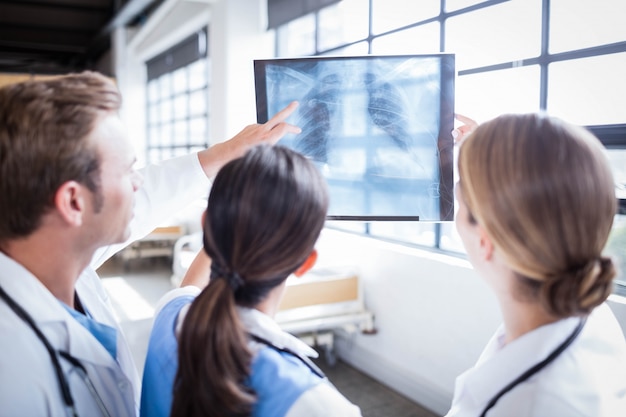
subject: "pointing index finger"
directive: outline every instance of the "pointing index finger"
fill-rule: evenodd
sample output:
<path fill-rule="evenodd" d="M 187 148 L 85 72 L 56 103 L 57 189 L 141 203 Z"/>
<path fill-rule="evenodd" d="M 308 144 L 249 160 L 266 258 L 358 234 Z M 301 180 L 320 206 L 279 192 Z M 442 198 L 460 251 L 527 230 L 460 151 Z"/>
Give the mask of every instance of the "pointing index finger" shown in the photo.
<path fill-rule="evenodd" d="M 477 125 L 477 122 L 474 120 L 466 116 L 456 113 L 455 114 L 455 118 L 465 124 L 475 126 Z"/>
<path fill-rule="evenodd" d="M 270 129 L 274 128 L 277 125 L 285 121 L 295 110 L 299 104 L 297 101 L 293 101 L 284 108 L 277 113 L 270 119 L 265 123 L 265 126 Z"/>

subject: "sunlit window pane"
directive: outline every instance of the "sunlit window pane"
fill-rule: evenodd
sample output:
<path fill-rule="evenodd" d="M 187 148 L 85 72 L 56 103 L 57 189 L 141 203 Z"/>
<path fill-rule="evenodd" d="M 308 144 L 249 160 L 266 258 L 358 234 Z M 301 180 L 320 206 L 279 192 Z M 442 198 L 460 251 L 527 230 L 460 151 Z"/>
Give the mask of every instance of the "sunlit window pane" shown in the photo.
<path fill-rule="evenodd" d="M 161 126 L 161 130 L 160 134 L 161 138 L 161 145 L 166 146 L 171 146 L 173 143 L 173 128 L 171 123 L 166 123 Z"/>
<path fill-rule="evenodd" d="M 485 0 L 446 0 L 445 3 L 446 11 L 453 11 L 485 2 Z"/>
<path fill-rule="evenodd" d="M 189 152 L 190 151 L 186 148 L 176 148 L 172 149 L 172 157 L 177 157 L 187 155 Z"/>
<path fill-rule="evenodd" d="M 207 138 L 206 135 L 206 119 L 203 117 L 197 117 L 199 118 L 194 118 L 190 120 L 189 130 L 190 138 L 190 142 L 198 144 L 205 143 Z"/>
<path fill-rule="evenodd" d="M 184 67 L 177 70 L 172 73 L 173 94 L 180 94 L 188 89 L 187 74 L 187 69 L 188 68 Z"/>
<path fill-rule="evenodd" d="M 616 262 L 618 267 L 618 275 L 615 281 L 622 286 L 618 293 L 626 296 L 626 216 L 622 215 L 617 215 L 605 251 L 607 255 L 612 256 Z M 607 153 L 613 173 L 616 184 L 616 196 L 621 199 L 626 199 L 626 149 L 608 149 Z"/>
<path fill-rule="evenodd" d="M 149 161 L 153 163 L 162 160 L 161 154 L 161 150 L 159 149 L 153 149 L 155 148 L 148 150 L 148 157 Z"/>
<path fill-rule="evenodd" d="M 206 60 L 200 59 L 188 67 L 189 73 L 189 90 L 193 90 L 204 87 L 208 84 L 208 78 Z"/>
<path fill-rule="evenodd" d="M 174 138 L 173 145 L 183 145 L 188 144 L 187 135 L 187 123 L 184 121 L 179 121 L 174 124 Z"/>
<path fill-rule="evenodd" d="M 325 53 L 319 54 L 321 55 L 348 56 L 368 55 L 368 46 L 367 42 L 359 42 L 361 43 L 354 44 Z"/>
<path fill-rule="evenodd" d="M 313 55 L 315 52 L 315 14 L 308 14 L 279 27 L 278 32 L 278 48 L 277 52 L 278 56 L 300 56 Z"/>
<path fill-rule="evenodd" d="M 454 222 L 448 222 L 442 223 L 441 230 L 441 235 L 440 248 L 444 250 L 462 253 L 466 252 L 459 235 Z"/>
<path fill-rule="evenodd" d="M 577 124 L 588 125 L 626 123 L 626 84 L 625 80 L 626 68 L 626 53 L 607 55 L 554 63 L 549 65 L 548 88 L 548 103 L 547 108 L 549 112 Z"/>
<path fill-rule="evenodd" d="M 375 38 L 372 42 L 372 53 L 377 54 L 400 54 L 423 53 L 436 53 L 440 51 L 440 26 L 439 22 L 435 22 L 424 25 L 382 36 Z"/>
<path fill-rule="evenodd" d="M 173 106 L 174 114 L 174 118 L 178 120 L 187 117 L 188 113 L 188 95 L 179 95 L 174 98 Z"/>
<path fill-rule="evenodd" d="M 521 60 L 527 58 L 536 57 L 540 54 L 541 40 L 541 0 L 514 0 L 490 7 L 452 17 L 446 21 L 447 36 L 444 51 L 457 54 L 457 70 L 465 69 Z"/>
<path fill-rule="evenodd" d="M 160 121 L 162 122 L 166 122 L 172 120 L 173 113 L 172 110 L 172 101 L 170 100 L 165 100 L 161 102 L 160 109 Z"/>
<path fill-rule="evenodd" d="M 189 95 L 189 104 L 190 108 L 189 113 L 191 115 L 198 115 L 205 114 L 207 110 L 206 90 L 198 90 Z"/>
<path fill-rule="evenodd" d="M 159 91 L 158 80 L 154 79 L 156 80 L 151 80 L 148 84 L 148 101 L 149 103 L 153 103 L 159 99 Z"/>
<path fill-rule="evenodd" d="M 622 199 L 626 199 L 626 149 L 609 149 L 607 153 L 612 169 L 614 177 L 616 184 L 616 191 L 617 197 Z"/>
<path fill-rule="evenodd" d="M 613 257 L 617 264 L 618 274 L 616 278 L 616 283 L 623 286 L 626 286 L 626 216 L 617 215 L 605 250 L 605 254 Z"/>
<path fill-rule="evenodd" d="M 462 76 L 457 78 L 456 86 L 455 105 L 456 111 L 479 121 L 484 121 L 505 113 L 519 113 L 534 112 L 540 109 L 539 93 L 540 87 L 540 70 L 538 66 L 528 66 Z"/>
<path fill-rule="evenodd" d="M 626 25 L 624 21 L 626 17 L 626 0 L 550 0 L 550 52 L 555 53 L 575 49 L 579 49 L 622 41 L 626 40 Z"/>
<path fill-rule="evenodd" d="M 418 22 L 430 18 L 432 18 L 439 15 L 440 7 L 440 0 L 422 0 L 418 1 L 396 0 L 373 0 L 372 10 L 373 14 L 372 18 L 373 34 L 381 33 Z"/>
<path fill-rule="evenodd" d="M 160 90 L 160 96 L 162 99 L 170 97 L 172 93 L 171 78 L 171 74 L 168 73 L 163 75 L 159 78 Z"/>
<path fill-rule="evenodd" d="M 157 127 L 151 127 L 149 130 L 149 140 L 151 145 L 153 146 L 157 146 L 161 144 L 160 133 L 161 130 Z"/>
<path fill-rule="evenodd" d="M 319 14 L 318 47 L 319 50 L 326 50 L 344 44 L 354 42 L 368 37 L 368 2 L 361 0 L 344 0 L 334 5 L 320 10 Z"/>
<path fill-rule="evenodd" d="M 152 124 L 157 123 L 160 121 L 159 114 L 159 109 L 158 105 L 154 104 L 149 107 L 148 116 L 148 123 Z"/>
<path fill-rule="evenodd" d="M 192 146 L 188 148 L 188 153 L 196 153 L 205 149 L 206 149 L 205 147 L 201 146 Z"/>

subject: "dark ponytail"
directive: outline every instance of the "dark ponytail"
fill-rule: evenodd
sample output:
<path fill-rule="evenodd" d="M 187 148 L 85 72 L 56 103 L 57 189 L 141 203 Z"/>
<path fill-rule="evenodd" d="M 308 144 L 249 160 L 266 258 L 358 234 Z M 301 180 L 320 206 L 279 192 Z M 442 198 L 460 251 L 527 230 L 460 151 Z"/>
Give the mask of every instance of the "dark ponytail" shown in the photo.
<path fill-rule="evenodd" d="M 237 306 L 252 308 L 265 299 L 271 290 L 279 285 L 304 262 L 313 249 L 325 221 L 328 199 L 325 181 L 314 165 L 300 154 L 280 146 L 257 146 L 242 157 L 226 164 L 217 175 L 211 190 L 204 227 L 204 249 L 212 260 L 210 283 L 193 302 L 185 318 L 179 340 L 179 366 L 175 382 L 171 417 L 237 417 L 250 415 L 256 399 L 255 394 L 246 384 L 253 355 L 248 349 L 248 336 L 239 318 Z"/>
<path fill-rule="evenodd" d="M 171 417 L 210 416 L 249 416 L 255 399 L 254 394 L 243 385 L 248 372 L 251 355 L 246 346 L 247 339 L 237 314 L 233 293 L 225 279 L 212 279 L 208 287 L 204 289 L 191 306 L 185 319 L 185 323 L 179 338 L 179 368 L 175 384 Z"/>

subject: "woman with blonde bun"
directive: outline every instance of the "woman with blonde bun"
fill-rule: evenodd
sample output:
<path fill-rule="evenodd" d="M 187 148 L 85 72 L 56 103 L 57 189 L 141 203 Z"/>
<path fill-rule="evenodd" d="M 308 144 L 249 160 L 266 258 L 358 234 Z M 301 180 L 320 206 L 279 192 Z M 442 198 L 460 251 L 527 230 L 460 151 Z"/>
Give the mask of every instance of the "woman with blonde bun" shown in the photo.
<path fill-rule="evenodd" d="M 453 402 L 447 417 L 483 416 L 549 417 L 568 416 L 609 417 L 626 416 L 626 343 L 620 326 L 605 302 L 612 290 L 616 271 L 612 260 L 602 255 L 616 212 L 616 197 L 613 177 L 601 143 L 585 129 L 542 114 L 502 115 L 477 127 L 461 141 L 458 160 L 459 180 L 456 191 L 459 206 L 456 225 L 472 265 L 496 295 L 504 322 L 489 342 L 475 366 L 457 378 Z"/>

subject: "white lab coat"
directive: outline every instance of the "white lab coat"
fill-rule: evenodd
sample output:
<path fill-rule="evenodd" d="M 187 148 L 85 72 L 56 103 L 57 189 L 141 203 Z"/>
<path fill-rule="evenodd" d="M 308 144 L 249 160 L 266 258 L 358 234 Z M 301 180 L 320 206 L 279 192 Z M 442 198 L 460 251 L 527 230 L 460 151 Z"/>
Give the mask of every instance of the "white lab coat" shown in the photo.
<path fill-rule="evenodd" d="M 117 328 L 117 362 L 93 335 L 74 319 L 59 302 L 32 274 L 10 258 L 0 252 L 0 284 L 8 294 L 30 314 L 40 329 L 56 349 L 67 351 L 84 365 L 97 392 L 110 415 L 114 417 L 138 416 L 140 380 L 128 345 L 115 318 L 109 299 L 95 271 L 106 259 L 126 245 L 120 244 L 98 250 L 91 264 L 81 275 L 76 285 L 76 291 L 82 303 L 96 321 Z M 31 328 L 18 317 L 4 301 L 0 300 L 0 416 L 37 417 L 67 416 L 57 377 L 48 353 Z M 137 195 L 130 242 L 147 234 L 169 217 L 195 200 L 207 195 L 210 183 L 202 170 L 196 154 L 191 154 L 143 170 L 144 185 Z M 60 359 L 80 416 L 89 417 L 101 415 L 96 401 L 77 371 L 64 359 Z"/>
<path fill-rule="evenodd" d="M 621 328 L 608 306 L 604 304 L 595 309 L 589 317 L 585 326 L 576 340 L 549 365 L 526 381 L 518 385 L 499 399 L 495 406 L 487 413 L 487 417 L 622 417 L 626 415 L 626 344 Z M 547 356 L 568 337 L 578 322 L 578 318 L 569 318 L 538 328 L 503 347 L 504 329 L 500 328 L 488 344 L 475 366 L 457 378 L 454 397 L 451 409 L 445 417 L 478 417 L 494 395 L 529 368 Z"/>

